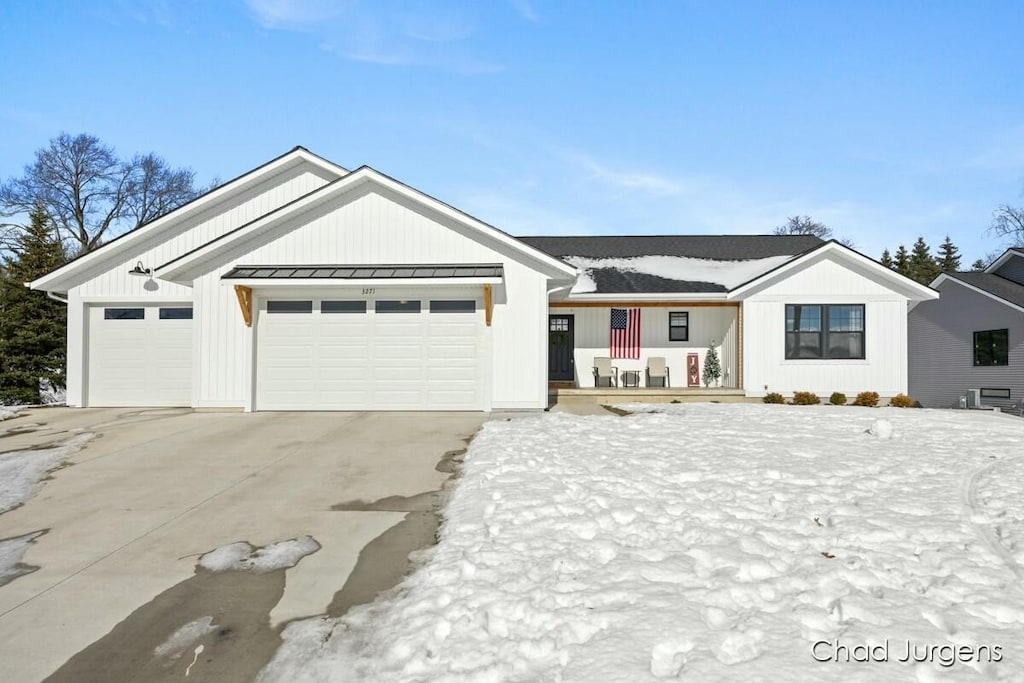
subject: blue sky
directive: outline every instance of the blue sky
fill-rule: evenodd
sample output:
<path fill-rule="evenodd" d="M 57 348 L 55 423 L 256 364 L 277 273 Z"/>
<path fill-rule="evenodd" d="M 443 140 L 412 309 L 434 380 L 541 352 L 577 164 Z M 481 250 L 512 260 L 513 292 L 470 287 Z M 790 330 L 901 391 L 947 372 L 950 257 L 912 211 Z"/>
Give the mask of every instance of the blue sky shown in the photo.
<path fill-rule="evenodd" d="M 231 178 L 299 144 L 350 168 L 367 164 L 515 234 L 765 233 L 798 212 L 820 219 L 871 256 L 922 234 L 934 247 L 948 233 L 961 247 L 967 263 L 1002 246 L 985 231 L 997 203 L 1024 203 L 1024 40 L 1024 2 L 544 2 L 540 0 L 457 2 L 288 0 L 47 2 L 9 0 L 0 5 L 0 177 L 17 176 L 37 148 L 61 131 L 93 133 L 125 154 L 150 150 L 197 171 L 201 180 Z"/>

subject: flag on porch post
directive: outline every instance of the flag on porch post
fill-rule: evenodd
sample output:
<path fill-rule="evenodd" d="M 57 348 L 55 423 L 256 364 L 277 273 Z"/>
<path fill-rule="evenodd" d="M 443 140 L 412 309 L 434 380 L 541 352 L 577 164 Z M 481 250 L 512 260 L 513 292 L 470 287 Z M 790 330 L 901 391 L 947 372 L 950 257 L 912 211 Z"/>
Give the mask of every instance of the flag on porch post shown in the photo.
<path fill-rule="evenodd" d="M 615 358 L 640 359 L 640 308 L 622 309 L 612 308 L 610 315 L 610 357 Z"/>

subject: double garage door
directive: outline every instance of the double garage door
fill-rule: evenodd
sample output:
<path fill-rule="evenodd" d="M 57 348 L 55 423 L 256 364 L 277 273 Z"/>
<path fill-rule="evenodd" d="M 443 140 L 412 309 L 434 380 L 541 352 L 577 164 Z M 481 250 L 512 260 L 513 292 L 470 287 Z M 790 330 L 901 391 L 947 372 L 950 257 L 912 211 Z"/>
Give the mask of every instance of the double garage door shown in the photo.
<path fill-rule="evenodd" d="M 91 306 L 88 312 L 88 369 L 86 379 L 87 405 L 104 407 L 190 406 L 192 402 L 192 342 L 193 312 L 190 305 L 137 306 L 121 304 L 106 306 Z"/>
<path fill-rule="evenodd" d="M 259 304 L 256 347 L 256 410 L 480 410 L 482 406 L 481 370 L 483 366 L 482 315 L 480 302 L 474 298 L 425 297 L 418 299 L 345 300 L 340 298 L 264 299 Z"/>

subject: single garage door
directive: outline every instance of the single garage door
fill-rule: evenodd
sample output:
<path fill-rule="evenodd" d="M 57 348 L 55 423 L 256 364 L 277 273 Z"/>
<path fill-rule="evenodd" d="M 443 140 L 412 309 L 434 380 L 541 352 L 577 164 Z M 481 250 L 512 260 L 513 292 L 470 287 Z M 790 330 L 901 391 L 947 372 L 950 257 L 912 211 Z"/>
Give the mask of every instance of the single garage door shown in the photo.
<path fill-rule="evenodd" d="M 89 406 L 191 406 L 192 366 L 192 307 L 188 305 L 138 306 L 117 304 L 106 306 L 92 306 L 89 312 L 87 393 Z"/>
<path fill-rule="evenodd" d="M 257 327 L 257 375 L 256 406 L 258 410 L 481 410 L 481 305 L 475 298 L 446 298 L 355 300 L 334 299 L 266 300 L 261 302 Z"/>

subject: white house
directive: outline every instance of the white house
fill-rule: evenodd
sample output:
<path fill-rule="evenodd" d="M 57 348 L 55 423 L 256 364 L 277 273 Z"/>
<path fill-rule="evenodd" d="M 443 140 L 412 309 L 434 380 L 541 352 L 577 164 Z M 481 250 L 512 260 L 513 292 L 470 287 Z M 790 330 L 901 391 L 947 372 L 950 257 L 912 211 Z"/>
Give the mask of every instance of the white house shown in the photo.
<path fill-rule="evenodd" d="M 608 357 L 613 316 L 639 334 L 614 363 L 619 372 L 644 369 L 650 357 L 667 359 L 673 388 L 692 385 L 691 366 L 699 372 L 708 345 L 714 341 L 723 362 L 722 384 L 756 398 L 768 391 L 876 391 L 887 397 L 907 390 L 907 303 L 937 298 L 938 294 L 839 244 L 804 236 L 514 237 L 366 166 L 350 172 L 300 147 L 73 261 L 29 285 L 68 302 L 68 404 L 74 406 L 162 406 L 254 410 L 464 410 L 537 409 L 547 406 L 549 380 L 592 386 L 594 357 Z"/>

